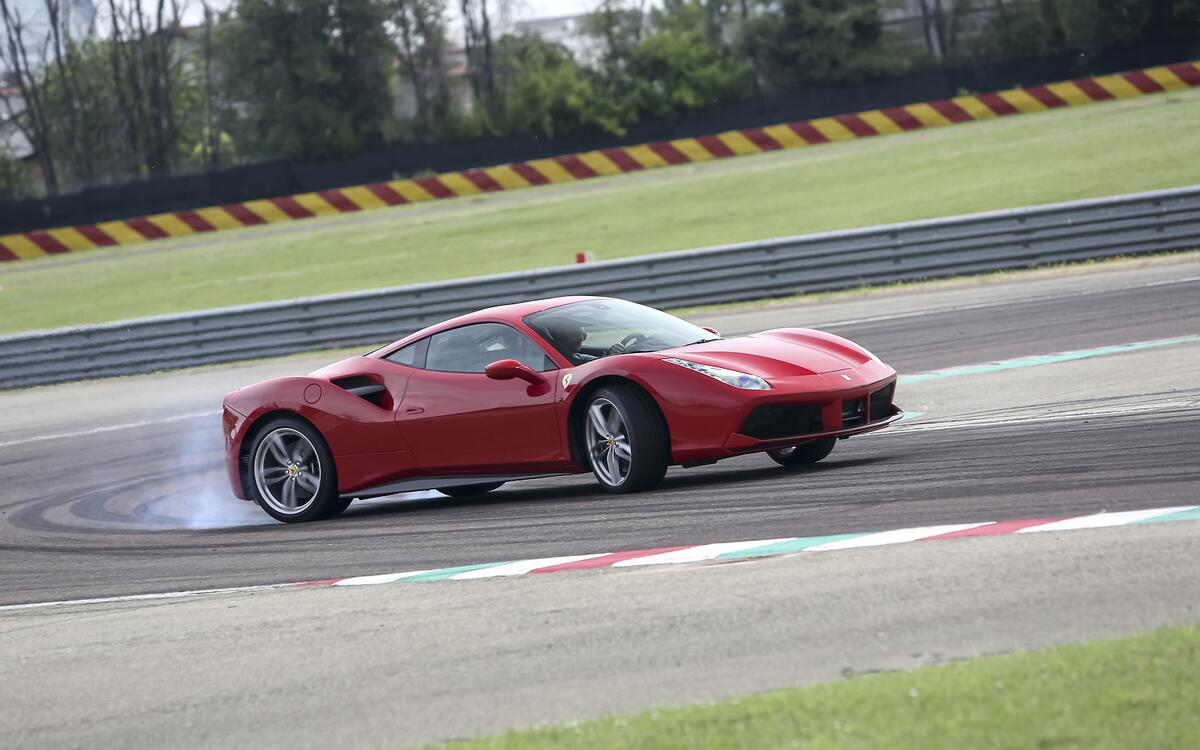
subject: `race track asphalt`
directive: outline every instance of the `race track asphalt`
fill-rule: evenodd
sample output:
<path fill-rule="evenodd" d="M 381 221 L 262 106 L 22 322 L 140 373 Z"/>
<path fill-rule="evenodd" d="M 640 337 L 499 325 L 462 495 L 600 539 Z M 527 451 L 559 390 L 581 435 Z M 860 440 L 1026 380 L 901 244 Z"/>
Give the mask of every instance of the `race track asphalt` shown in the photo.
<path fill-rule="evenodd" d="M 672 469 L 658 492 L 609 497 L 585 475 L 512 484 L 485 498 L 464 500 L 424 497 L 357 503 L 335 522 L 289 526 L 269 523 L 256 507 L 234 500 L 224 485 L 218 420 L 212 414 L 163 422 L 162 418 L 216 409 L 220 394 L 194 384 L 237 377 L 238 368 L 59 386 L 0 396 L 0 406 L 26 427 L 0 434 L 0 604 L 319 579 L 525 558 L 796 535 L 812 535 L 937 524 L 1197 503 L 1200 445 L 1200 346 L 1193 344 L 1045 367 L 902 386 L 897 402 L 926 414 L 908 427 L 842 442 L 830 459 L 808 471 L 790 472 L 757 455 L 694 469 Z M 944 286 L 811 303 L 691 314 L 696 323 L 714 324 L 728 335 L 783 325 L 817 325 L 861 342 L 903 373 L 1200 333 L 1200 261 L 1133 263 L 1091 273 L 1068 272 Z M 1024 410 L 1033 414 L 1114 403 L 1114 399 L 1146 405 L 1166 399 L 1173 407 L 1087 418 L 930 431 L 914 429 L 924 421 L 969 415 L 978 421 Z M 104 409 L 131 399 L 158 403 L 162 410 L 142 428 L 85 433 L 132 420 L 127 410 Z M 298 363 L 285 360 L 264 366 L 285 371 Z M 67 430 L 86 434 L 41 439 Z"/>
<path fill-rule="evenodd" d="M 21 747 L 399 747 L 622 712 L 703 701 L 875 672 L 1134 633 L 1200 620 L 1200 525 L 1197 521 L 948 540 L 712 564 L 663 566 L 482 580 L 236 592 L 198 597 L 15 609 L 4 605 L 342 577 L 537 557 L 1200 504 L 1200 259 L 1194 255 L 837 296 L 804 303 L 693 312 L 687 317 L 733 335 L 781 325 L 814 325 L 857 339 L 907 375 L 941 372 L 900 386 L 898 401 L 917 417 L 880 433 L 841 442 L 831 457 L 809 471 L 789 472 L 756 455 L 689 470 L 672 469 L 657 492 L 614 498 L 582 476 L 512 484 L 483 499 L 457 500 L 424 495 L 357 503 L 337 521 L 293 526 L 278 524 L 225 489 L 216 409 L 223 391 L 269 376 L 309 371 L 334 357 L 325 354 L 0 394 L 0 743 Z M 949 368 L 1001 361 L 1007 364 L 956 375 Z"/>

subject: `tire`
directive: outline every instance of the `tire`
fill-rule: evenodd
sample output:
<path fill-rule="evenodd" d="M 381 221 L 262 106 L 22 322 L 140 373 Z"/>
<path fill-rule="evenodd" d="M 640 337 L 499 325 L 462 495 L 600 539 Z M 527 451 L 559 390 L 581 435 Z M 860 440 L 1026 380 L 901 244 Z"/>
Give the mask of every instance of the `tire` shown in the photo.
<path fill-rule="evenodd" d="M 797 446 L 768 451 L 768 455 L 777 463 L 786 467 L 795 467 L 809 465 L 820 461 L 831 453 L 837 442 L 835 437 L 810 442 Z"/>
<path fill-rule="evenodd" d="M 286 523 L 298 523 L 335 517 L 347 508 L 351 499 L 340 497 L 337 490 L 336 466 L 329 447 L 317 430 L 302 420 L 290 417 L 281 417 L 270 422 L 256 435 L 249 452 L 250 460 L 246 485 L 251 498 L 273 518 Z"/>
<path fill-rule="evenodd" d="M 486 483 L 466 485 L 461 485 L 443 488 L 437 488 L 437 491 L 449 497 L 466 497 L 485 494 L 501 487 L 505 482 L 495 482 L 491 483 Z"/>
<path fill-rule="evenodd" d="M 658 407 L 645 393 L 633 386 L 614 385 L 598 388 L 590 397 L 581 418 L 582 450 L 600 486 L 611 493 L 630 493 L 652 488 L 662 480 L 669 462 L 669 439 Z"/>
<path fill-rule="evenodd" d="M 352 497 L 340 497 L 329 504 L 325 512 L 321 515 L 321 519 L 330 519 L 336 517 L 345 511 L 351 504 L 354 498 Z"/>

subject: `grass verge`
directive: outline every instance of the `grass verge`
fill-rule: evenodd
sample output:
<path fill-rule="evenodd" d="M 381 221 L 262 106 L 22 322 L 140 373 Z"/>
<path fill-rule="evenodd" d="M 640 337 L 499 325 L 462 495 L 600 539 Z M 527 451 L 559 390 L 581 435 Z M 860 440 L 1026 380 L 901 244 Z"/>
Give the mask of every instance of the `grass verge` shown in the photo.
<path fill-rule="evenodd" d="M 1187 91 L 909 133 L 514 192 L 257 228 L 13 264 L 0 269 L 0 333 L 77 324 L 570 263 L 576 250 L 592 250 L 602 259 L 717 244 L 1200 183 L 1200 91 Z"/>
<path fill-rule="evenodd" d="M 996 657 L 896 673 L 865 676 L 816 687 L 785 690 L 706 705 L 656 711 L 440 745 L 444 750 L 501 750 L 638 748 L 644 750 L 675 748 L 919 748 L 1200 748 L 1200 679 L 1200 627 L 1186 627 L 1120 640 Z"/>

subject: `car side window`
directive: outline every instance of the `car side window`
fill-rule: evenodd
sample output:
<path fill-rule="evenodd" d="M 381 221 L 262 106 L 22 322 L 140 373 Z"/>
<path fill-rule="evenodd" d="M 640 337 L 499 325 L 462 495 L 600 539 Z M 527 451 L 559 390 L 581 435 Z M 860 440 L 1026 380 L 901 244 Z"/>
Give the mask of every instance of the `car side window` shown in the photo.
<path fill-rule="evenodd" d="M 426 355 L 430 340 L 428 337 L 406 346 L 386 356 L 385 359 L 392 362 L 403 365 L 416 368 L 425 368 Z"/>
<path fill-rule="evenodd" d="M 430 337 L 425 367 L 431 370 L 468 373 L 483 373 L 488 365 L 501 359 L 514 359 L 539 372 L 557 368 L 541 348 L 526 336 L 510 326 L 496 323 L 480 323 L 445 331 Z"/>

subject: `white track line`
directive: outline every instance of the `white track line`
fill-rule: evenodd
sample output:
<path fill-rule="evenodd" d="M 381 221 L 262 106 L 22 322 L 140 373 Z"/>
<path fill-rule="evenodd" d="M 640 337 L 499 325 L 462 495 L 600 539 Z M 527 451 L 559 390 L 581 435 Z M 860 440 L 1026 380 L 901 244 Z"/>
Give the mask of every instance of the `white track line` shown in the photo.
<path fill-rule="evenodd" d="M 725 553 L 765 546 L 791 540 L 787 538 L 741 542 L 708 544 L 644 557 L 631 558 L 614 563 L 613 567 L 630 567 L 637 566 L 696 562 L 713 559 Z"/>
<path fill-rule="evenodd" d="M 391 583 L 449 569 L 433 569 L 332 580 L 248 586 L 32 603 L 0 606 L 0 612 L 39 609 L 66 606 L 177 599 L 214 594 L 226 594 L 317 586 L 358 586 Z M 1018 530 L 1014 533 L 1102 528 L 1165 520 L 1177 513 L 1197 510 L 1200 506 L 1190 505 L 1144 510 L 1092 514 Z M 988 526 L 996 522 L 974 523 L 918 527 L 865 534 L 846 540 L 808 548 L 804 551 L 828 551 L 901 544 L 936 538 L 952 532 Z M 797 540 L 789 538 L 700 545 L 671 552 L 624 560 L 606 567 L 624 567 L 708 561 L 727 553 L 754 549 Z M 604 557 L 605 553 L 499 563 L 479 568 L 478 572 L 496 575 L 521 575 L 537 569 L 562 563 Z M 470 570 L 450 578 L 464 579 Z"/>
<path fill-rule="evenodd" d="M 945 307 L 835 321 L 814 323 L 809 326 L 814 328 L 848 326 L 867 323 L 884 322 L 949 313 L 1003 307 L 1033 302 L 1060 300 L 1066 298 L 1084 297 L 1101 294 L 1163 286 L 1192 283 L 1200 281 L 1200 275 L 1181 279 L 1172 279 L 1127 286 L 1120 286 L 1112 288 L 1062 294 L 1029 297 L 1012 300 L 1003 300 Z"/>
<path fill-rule="evenodd" d="M 813 552 L 830 551 L 906 543 L 954 532 L 988 525 L 989 521 L 976 523 L 931 526 L 892 530 L 855 538 L 825 544 L 809 548 L 805 551 Z"/>
<path fill-rule="evenodd" d="M 609 553 L 597 553 L 593 554 L 553 557 L 518 561 L 499 566 L 468 571 L 451 576 L 450 580 L 467 580 L 497 577 L 522 575 L 536 569 L 564 564 L 602 557 Z"/>
<path fill-rule="evenodd" d="M 1019 530 L 1014 533 L 1026 533 L 1101 528 L 1125 525 L 1156 517 L 1183 511 L 1190 510 L 1196 506 L 1177 506 L 1179 507 L 1158 508 L 1154 509 L 1093 514 L 1025 528 Z"/>
<path fill-rule="evenodd" d="M 335 586 L 354 586 L 384 584 L 396 582 L 405 578 L 432 572 L 438 569 L 426 569 L 428 570 L 410 571 L 397 573 L 362 576 L 344 579 L 331 584 Z"/>
<path fill-rule="evenodd" d="M 211 595 L 271 590 L 290 587 L 297 584 L 266 584 L 235 587 L 129 595 L 82 599 L 64 600 L 0 606 L 0 612 L 49 608 L 62 606 L 99 604 L 146 601 L 176 599 Z"/>
<path fill-rule="evenodd" d="M 156 419 L 99 427 L 83 430 L 34 436 L 0 443 L 0 448 L 45 441 L 85 436 L 110 432 L 144 427 L 219 415 L 222 411 L 216 411 L 195 412 Z"/>
<path fill-rule="evenodd" d="M 936 431 L 977 427 L 989 427 L 1100 418 L 1170 410 L 1189 409 L 1197 406 L 1196 401 L 1170 401 L 1151 404 L 1136 404 L 1103 409 L 1071 412 L 1059 414 L 1032 415 L 1021 417 L 984 417 L 956 420 L 903 423 L 897 424 L 895 428 L 880 432 L 880 436 L 891 434 L 906 434 L 912 432 Z"/>

